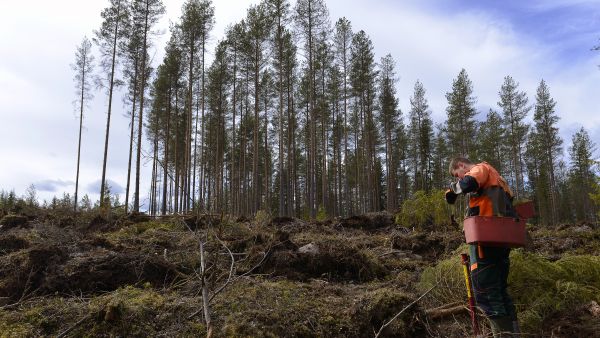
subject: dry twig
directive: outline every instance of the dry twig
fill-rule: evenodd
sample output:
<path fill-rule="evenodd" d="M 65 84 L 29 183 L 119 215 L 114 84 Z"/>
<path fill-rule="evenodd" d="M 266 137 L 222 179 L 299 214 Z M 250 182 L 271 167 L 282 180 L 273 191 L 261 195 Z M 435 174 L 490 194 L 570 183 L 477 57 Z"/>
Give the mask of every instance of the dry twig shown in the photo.
<path fill-rule="evenodd" d="M 375 338 L 378 338 L 384 329 L 388 326 L 395 320 L 405 311 L 424 297 L 428 294 L 435 288 L 439 285 L 439 282 L 438 282 L 423 294 L 415 300 L 405 307 L 392 318 L 381 326 L 379 330 L 375 335 Z"/>

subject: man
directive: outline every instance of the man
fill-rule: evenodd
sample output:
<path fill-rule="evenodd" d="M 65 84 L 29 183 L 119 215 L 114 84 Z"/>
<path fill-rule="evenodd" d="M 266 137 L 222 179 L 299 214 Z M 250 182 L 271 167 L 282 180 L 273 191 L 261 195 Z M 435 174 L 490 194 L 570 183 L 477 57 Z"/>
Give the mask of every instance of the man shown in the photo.
<path fill-rule="evenodd" d="M 469 247 L 472 280 L 476 302 L 489 319 L 494 337 L 514 337 L 519 335 L 519 330 L 515 308 L 507 291 L 507 281 L 510 263 L 509 258 L 510 248 L 484 246 L 472 243 Z M 492 166 L 485 162 L 475 164 L 463 157 L 452 158 L 449 167 L 449 174 L 457 179 L 446 193 L 445 198 L 448 203 L 454 204 L 459 194 L 468 194 L 469 200 L 468 216 L 500 216 L 515 217 L 516 214 L 512 205 L 512 192 L 506 182 Z"/>

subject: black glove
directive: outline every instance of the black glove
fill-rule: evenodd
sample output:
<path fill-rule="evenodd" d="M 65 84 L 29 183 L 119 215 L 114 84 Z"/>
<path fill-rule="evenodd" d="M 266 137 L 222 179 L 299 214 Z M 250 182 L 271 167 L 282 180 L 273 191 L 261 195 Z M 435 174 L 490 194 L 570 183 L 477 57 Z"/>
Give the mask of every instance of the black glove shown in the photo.
<path fill-rule="evenodd" d="M 457 194 L 450 189 L 448 189 L 445 194 L 445 199 L 448 204 L 454 204 L 458 196 Z"/>

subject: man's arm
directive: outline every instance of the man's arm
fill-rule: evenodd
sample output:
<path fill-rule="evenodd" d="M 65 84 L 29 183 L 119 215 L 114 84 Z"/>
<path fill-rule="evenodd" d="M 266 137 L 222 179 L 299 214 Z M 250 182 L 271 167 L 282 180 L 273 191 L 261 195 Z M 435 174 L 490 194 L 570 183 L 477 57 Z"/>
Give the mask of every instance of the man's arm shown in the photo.
<path fill-rule="evenodd" d="M 468 175 L 465 175 L 463 179 L 461 179 L 456 182 L 452 183 L 450 189 L 456 194 L 465 194 L 471 192 L 477 191 L 479 188 L 479 184 L 476 179 L 472 176 Z"/>
<path fill-rule="evenodd" d="M 450 184 L 450 189 L 446 190 L 445 197 L 446 202 L 450 204 L 454 204 L 459 194 L 465 194 L 473 191 L 477 191 L 479 187 L 478 182 L 471 176 L 465 175 L 463 179 L 457 181 Z"/>

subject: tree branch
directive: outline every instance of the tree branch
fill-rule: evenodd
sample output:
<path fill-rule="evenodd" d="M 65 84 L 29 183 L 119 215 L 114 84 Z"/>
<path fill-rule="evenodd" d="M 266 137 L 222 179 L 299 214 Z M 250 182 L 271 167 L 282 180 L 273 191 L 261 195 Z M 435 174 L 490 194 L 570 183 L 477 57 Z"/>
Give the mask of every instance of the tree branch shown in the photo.
<path fill-rule="evenodd" d="M 384 329 L 388 326 L 395 320 L 405 311 L 424 297 L 440 284 L 438 282 L 418 298 L 412 302 L 404 308 L 392 318 L 381 326 L 379 330 L 375 335 L 375 338 L 378 338 Z"/>

